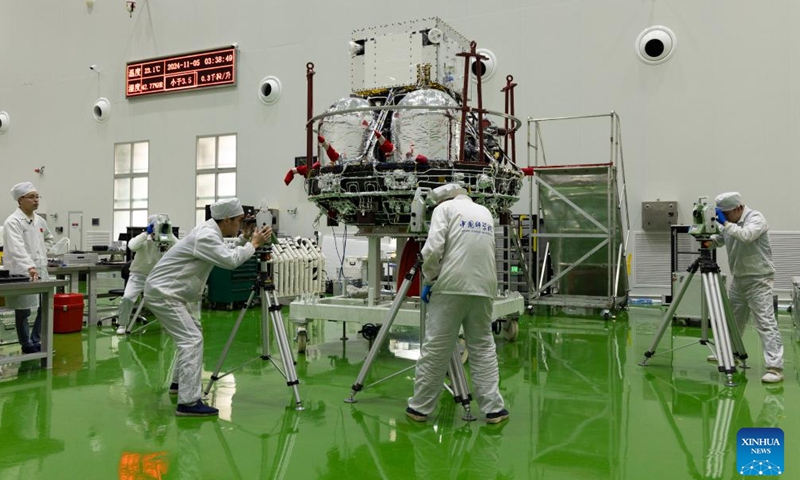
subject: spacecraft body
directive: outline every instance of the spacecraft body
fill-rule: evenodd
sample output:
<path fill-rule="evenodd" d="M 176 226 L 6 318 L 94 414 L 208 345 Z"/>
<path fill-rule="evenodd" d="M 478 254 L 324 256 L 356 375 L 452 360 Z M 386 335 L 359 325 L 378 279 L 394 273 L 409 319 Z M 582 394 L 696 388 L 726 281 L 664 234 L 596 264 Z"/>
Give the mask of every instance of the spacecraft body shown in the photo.
<path fill-rule="evenodd" d="M 331 219 L 356 226 L 404 226 L 409 224 L 412 200 L 418 187 L 434 188 L 445 183 L 460 183 L 475 201 L 485 206 L 496 216 L 507 213 L 519 197 L 523 176 L 506 150 L 509 138 L 521 123 L 507 113 L 498 113 L 465 106 L 464 92 L 474 91 L 477 85 L 464 78 L 471 60 L 462 54 L 471 50 L 471 45 L 463 36 L 436 17 L 354 31 L 350 44 L 351 66 L 351 95 L 334 102 L 324 113 L 310 119 L 311 128 L 317 132 L 319 165 L 306 169 L 305 180 L 308 197 Z"/>

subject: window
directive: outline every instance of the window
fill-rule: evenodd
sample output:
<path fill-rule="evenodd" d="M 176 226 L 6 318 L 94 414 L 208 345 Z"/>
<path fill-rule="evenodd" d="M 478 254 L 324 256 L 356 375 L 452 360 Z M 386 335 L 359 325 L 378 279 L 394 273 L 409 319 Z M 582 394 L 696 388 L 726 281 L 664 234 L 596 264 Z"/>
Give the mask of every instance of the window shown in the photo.
<path fill-rule="evenodd" d="M 149 142 L 115 144 L 114 167 L 113 240 L 117 240 L 120 234 L 126 233 L 128 226 L 139 226 L 143 227 L 147 225 L 148 206 Z"/>
<path fill-rule="evenodd" d="M 196 224 L 204 223 L 205 219 L 205 205 L 210 204 L 222 199 L 236 197 L 236 135 L 224 135 L 221 136 L 197 137 L 196 176 Z"/>

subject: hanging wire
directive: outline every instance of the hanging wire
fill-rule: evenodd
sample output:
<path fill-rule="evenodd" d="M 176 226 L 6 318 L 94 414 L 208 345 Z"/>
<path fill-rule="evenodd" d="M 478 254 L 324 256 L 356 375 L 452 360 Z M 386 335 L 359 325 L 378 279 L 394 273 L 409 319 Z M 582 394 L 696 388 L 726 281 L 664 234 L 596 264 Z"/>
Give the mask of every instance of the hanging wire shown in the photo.
<path fill-rule="evenodd" d="M 337 280 L 348 279 L 344 274 L 343 267 L 346 256 L 347 232 L 347 226 L 345 225 L 342 245 L 343 245 L 341 255 L 339 252 L 337 239 L 335 230 L 333 226 L 331 228 L 334 240 L 334 245 L 339 262 L 339 266 L 337 270 Z"/>

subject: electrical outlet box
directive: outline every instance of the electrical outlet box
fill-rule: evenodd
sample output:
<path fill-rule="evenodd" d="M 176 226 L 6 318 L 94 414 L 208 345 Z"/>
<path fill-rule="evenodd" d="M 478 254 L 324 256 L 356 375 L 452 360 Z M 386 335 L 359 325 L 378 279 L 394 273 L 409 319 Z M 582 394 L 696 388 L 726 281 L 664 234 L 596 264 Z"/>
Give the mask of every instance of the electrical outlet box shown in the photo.
<path fill-rule="evenodd" d="M 644 231 L 661 232 L 670 232 L 670 226 L 678 224 L 678 201 L 647 201 L 642 203 L 642 228 Z"/>

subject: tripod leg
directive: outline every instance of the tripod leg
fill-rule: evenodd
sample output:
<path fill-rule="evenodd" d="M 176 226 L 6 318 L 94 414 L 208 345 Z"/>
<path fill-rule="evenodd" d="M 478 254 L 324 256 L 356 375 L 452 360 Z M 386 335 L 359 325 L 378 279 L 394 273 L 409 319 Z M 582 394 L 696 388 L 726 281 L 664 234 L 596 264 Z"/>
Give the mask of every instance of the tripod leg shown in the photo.
<path fill-rule="evenodd" d="M 735 368 L 725 316 L 719 291 L 716 287 L 719 285 L 713 282 L 713 273 L 703 273 L 702 278 L 709 309 L 719 365 L 719 370 L 726 375 L 727 380 L 725 386 L 735 386 L 732 376 L 735 372 Z"/>
<path fill-rule="evenodd" d="M 645 353 L 645 358 L 638 364 L 641 366 L 647 366 L 647 362 L 655 353 L 655 349 L 663 336 L 667 328 L 672 321 L 674 314 L 686 292 L 697 269 L 696 262 L 689 271 L 689 275 L 684 280 L 684 281 L 666 313 L 662 319 L 662 322 L 649 348 Z"/>
<path fill-rule="evenodd" d="M 281 307 L 278 301 L 277 294 L 273 291 L 266 295 L 268 302 L 268 306 L 275 334 L 276 340 L 284 369 L 284 374 L 288 386 L 292 387 L 295 399 L 295 410 L 301 411 L 304 410 L 300 396 L 298 386 L 299 382 L 296 371 L 295 363 L 287 337 L 285 327 L 281 314 Z"/>
<path fill-rule="evenodd" d="M 736 367 L 734 358 L 736 354 L 744 349 L 735 321 L 728 313 L 730 309 L 726 309 L 726 301 L 724 293 L 721 289 L 721 283 L 719 280 L 719 272 L 709 275 L 710 282 L 715 293 L 720 322 L 720 327 L 723 333 L 726 343 L 726 347 L 729 353 L 731 367 L 729 376 L 728 386 L 734 386 L 732 379 L 732 374 L 736 372 Z M 739 345 L 737 348 L 737 341 Z"/>
<path fill-rule="evenodd" d="M 262 343 L 262 352 L 261 359 L 270 359 L 271 355 L 270 348 L 270 342 L 269 319 L 272 315 L 272 311 L 270 309 L 272 305 L 271 300 L 268 293 L 265 289 L 261 289 L 261 306 L 262 310 L 261 321 Z"/>
<path fill-rule="evenodd" d="M 472 399 L 469 389 L 464 368 L 461 360 L 461 356 L 458 348 L 458 344 L 455 345 L 451 358 L 449 372 L 452 388 L 452 392 L 456 403 L 460 403 L 464 407 L 465 415 L 461 418 L 466 421 L 473 421 L 478 419 L 471 414 L 470 403 Z"/>
<path fill-rule="evenodd" d="M 740 360 L 742 369 L 748 369 L 750 368 L 746 363 L 748 356 L 743 342 L 742 335 L 732 311 L 727 294 L 721 284 L 719 275 L 716 275 L 715 280 L 718 284 L 718 288 L 727 320 L 728 327 L 730 334 L 733 352 L 734 356 Z"/>
<path fill-rule="evenodd" d="M 736 373 L 736 367 L 734 357 L 734 352 L 733 343 L 729 326 L 732 320 L 727 316 L 722 295 L 720 288 L 720 283 L 718 278 L 719 274 L 717 273 L 713 273 L 709 275 L 710 283 L 714 291 L 715 296 L 715 300 L 717 304 L 718 316 L 720 323 L 720 330 L 721 330 L 725 340 L 725 347 L 728 352 L 728 357 L 730 361 L 730 373 Z"/>
<path fill-rule="evenodd" d="M 717 360 L 721 372 L 725 370 L 723 365 L 726 358 L 722 351 L 722 343 L 721 334 L 718 327 L 716 306 L 714 300 L 714 295 L 710 286 L 707 280 L 706 274 L 702 274 L 702 292 L 709 316 L 709 322 L 712 330 L 714 350 L 714 355 Z"/>
<path fill-rule="evenodd" d="M 700 307 L 701 337 L 700 344 L 708 346 L 709 342 L 709 335 L 708 333 L 710 317 L 708 303 L 705 295 L 706 289 L 701 280 L 700 285 Z"/>
<path fill-rule="evenodd" d="M 130 317 L 125 328 L 125 334 L 131 334 L 132 332 L 131 328 L 139 317 L 144 305 L 144 300 L 145 299 L 141 298 L 138 304 L 135 312 L 132 317 Z"/>
<path fill-rule="evenodd" d="M 221 356 L 219 360 L 204 392 L 204 395 L 208 395 L 213 384 L 219 378 L 218 375 L 238 330 L 247 310 L 254 298 L 257 290 L 253 290 L 241 311 L 237 319 L 225 345 Z"/>
<path fill-rule="evenodd" d="M 382 325 L 362 367 L 355 382 L 352 387 L 350 397 L 344 401 L 347 403 L 355 403 L 354 397 L 356 393 L 363 389 L 363 384 L 374 360 L 383 343 L 388 335 L 391 326 L 407 294 L 416 271 L 422 264 L 418 261 L 409 271 L 406 276 L 406 279 L 391 306 L 386 319 Z"/>

